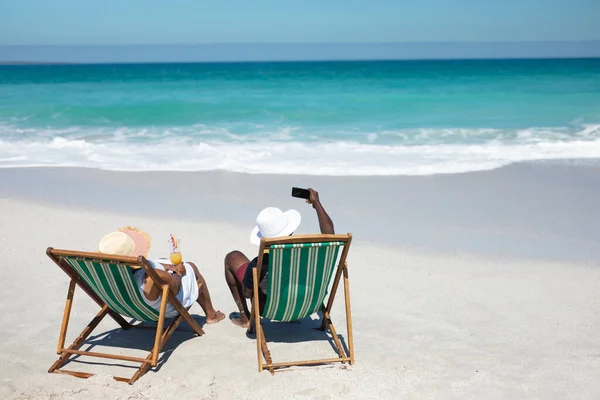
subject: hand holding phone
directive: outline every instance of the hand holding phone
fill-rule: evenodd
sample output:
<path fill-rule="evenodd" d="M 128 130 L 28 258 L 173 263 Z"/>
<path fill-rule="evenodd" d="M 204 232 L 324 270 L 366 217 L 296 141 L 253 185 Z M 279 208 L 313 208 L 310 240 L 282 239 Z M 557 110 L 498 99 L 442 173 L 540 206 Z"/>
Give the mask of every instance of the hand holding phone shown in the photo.
<path fill-rule="evenodd" d="M 300 188 L 296 187 L 292 187 L 292 194 L 291 192 L 292 197 L 300 198 L 309 200 L 308 199 L 310 198 L 310 191 L 307 189 Z"/>

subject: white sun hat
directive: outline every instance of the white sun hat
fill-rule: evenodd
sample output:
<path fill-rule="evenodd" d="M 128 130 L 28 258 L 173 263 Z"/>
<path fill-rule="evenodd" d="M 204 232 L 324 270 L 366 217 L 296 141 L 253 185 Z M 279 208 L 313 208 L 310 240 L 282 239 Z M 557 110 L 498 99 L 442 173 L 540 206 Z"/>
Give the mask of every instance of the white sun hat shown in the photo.
<path fill-rule="evenodd" d="M 259 245 L 262 238 L 270 238 L 288 236 L 296 230 L 300 224 L 301 220 L 301 215 L 297 210 L 291 209 L 285 212 L 275 207 L 267 207 L 260 212 L 256 219 L 256 225 L 250 235 L 250 242 L 255 245 Z"/>
<path fill-rule="evenodd" d="M 130 236 L 123 232 L 111 232 L 102 238 L 98 245 L 98 250 L 100 253 L 116 255 L 123 256 L 133 256 L 136 250 L 136 246 L 134 240 Z"/>

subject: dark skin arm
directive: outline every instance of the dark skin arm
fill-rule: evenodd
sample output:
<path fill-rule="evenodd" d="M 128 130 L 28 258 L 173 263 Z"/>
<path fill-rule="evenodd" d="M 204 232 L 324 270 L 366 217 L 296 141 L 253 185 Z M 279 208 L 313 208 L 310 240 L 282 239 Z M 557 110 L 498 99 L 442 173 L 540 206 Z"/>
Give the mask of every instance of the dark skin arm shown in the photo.
<path fill-rule="evenodd" d="M 174 266 L 162 264 L 167 271 L 165 271 L 158 269 L 154 269 L 158 276 L 168 285 L 171 292 L 175 295 L 181 290 L 181 278 L 185 273 L 185 267 L 181 264 Z M 162 288 L 155 285 L 151 279 L 150 280 L 146 274 L 144 281 L 144 294 L 149 301 L 157 300 L 162 293 Z M 176 274 L 170 274 L 168 270 L 173 270 Z"/>
<path fill-rule="evenodd" d="M 311 204 L 316 211 L 319 223 L 321 234 L 335 234 L 334 225 L 331 219 L 323 207 L 320 201 L 318 192 L 309 187 L 310 197 L 306 201 Z"/>

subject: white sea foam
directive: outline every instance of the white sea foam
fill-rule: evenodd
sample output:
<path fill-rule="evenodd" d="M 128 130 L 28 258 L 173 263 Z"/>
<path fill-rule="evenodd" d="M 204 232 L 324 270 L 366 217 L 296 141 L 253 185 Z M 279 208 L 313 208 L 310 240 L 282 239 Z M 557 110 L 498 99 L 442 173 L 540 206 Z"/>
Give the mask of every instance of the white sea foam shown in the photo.
<path fill-rule="evenodd" d="M 378 141 L 383 136 L 393 136 L 392 132 L 364 134 L 364 142 L 326 140 L 306 142 L 294 141 L 293 129 L 245 137 L 241 135 L 225 134 L 226 130 L 216 131 L 207 127 L 196 127 L 195 137 L 183 136 L 180 128 L 161 129 L 138 129 L 126 128 L 81 132 L 71 129 L 48 132 L 36 132 L 32 130 L 0 132 L 0 168 L 58 166 L 87 167 L 111 170 L 138 171 L 158 170 L 165 171 L 192 171 L 225 170 L 254 173 L 329 175 L 422 175 L 487 170 L 522 161 L 580 159 L 591 160 L 600 158 L 600 125 L 587 125 L 574 132 L 564 128 L 534 128 L 509 132 L 490 129 L 480 130 L 426 130 L 397 132 L 398 141 Z"/>

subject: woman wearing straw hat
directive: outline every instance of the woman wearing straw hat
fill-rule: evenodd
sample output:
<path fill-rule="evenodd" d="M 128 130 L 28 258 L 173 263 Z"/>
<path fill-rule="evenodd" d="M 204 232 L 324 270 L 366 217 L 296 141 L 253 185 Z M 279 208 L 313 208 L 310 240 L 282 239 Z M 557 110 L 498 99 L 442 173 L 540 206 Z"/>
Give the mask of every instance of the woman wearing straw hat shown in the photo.
<path fill-rule="evenodd" d="M 239 318 L 233 318 L 231 322 L 246 329 L 249 325 L 250 313 L 247 306 L 246 298 L 251 298 L 253 294 L 253 284 L 252 269 L 256 265 L 258 256 L 251 261 L 241 252 L 236 250 L 227 254 L 224 261 L 226 281 L 236 304 L 240 312 Z M 252 244 L 259 245 L 262 238 L 289 236 L 297 229 L 301 221 L 300 213 L 294 209 L 284 212 L 274 207 L 267 207 L 260 212 L 256 219 L 256 227 L 251 231 L 250 240 Z M 309 188 L 310 195 L 306 202 L 312 205 L 317 213 L 321 234 L 334 234 L 334 224 L 320 202 L 318 192 Z M 264 306 L 268 275 L 268 253 L 263 258 L 259 287 L 259 300 L 261 308 Z"/>
<path fill-rule="evenodd" d="M 191 307 L 196 300 L 205 312 L 207 324 L 216 323 L 224 319 L 225 315 L 213 307 L 206 282 L 195 264 L 191 262 L 184 262 L 177 265 L 172 265 L 166 260 L 147 260 L 164 282 L 168 284 L 172 292 L 185 308 Z M 148 235 L 133 227 L 127 227 L 108 234 L 100 241 L 98 249 L 101 253 L 136 257 L 140 255 L 147 256 L 150 245 L 150 239 Z M 155 285 L 152 280 L 148 279 L 144 270 L 140 269 L 134 273 L 134 278 L 142 296 L 148 305 L 159 311 L 162 298 L 161 289 Z M 178 315 L 177 310 L 169 303 L 167 307 L 166 317 L 170 318 Z"/>

